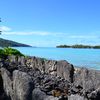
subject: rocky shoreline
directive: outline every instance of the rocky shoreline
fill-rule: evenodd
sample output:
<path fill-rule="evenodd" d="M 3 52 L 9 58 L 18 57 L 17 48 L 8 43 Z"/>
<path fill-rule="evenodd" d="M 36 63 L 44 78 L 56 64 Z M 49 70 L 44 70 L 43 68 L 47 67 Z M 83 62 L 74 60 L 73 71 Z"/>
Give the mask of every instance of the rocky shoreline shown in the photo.
<path fill-rule="evenodd" d="M 75 67 L 71 64 L 64 60 L 60 61 L 51 60 L 47 60 L 42 58 L 33 57 L 29 57 L 7 56 L 9 57 L 2 59 L 0 57 L 0 100 L 100 100 L 100 71 L 92 70 L 84 68 L 77 68 Z"/>

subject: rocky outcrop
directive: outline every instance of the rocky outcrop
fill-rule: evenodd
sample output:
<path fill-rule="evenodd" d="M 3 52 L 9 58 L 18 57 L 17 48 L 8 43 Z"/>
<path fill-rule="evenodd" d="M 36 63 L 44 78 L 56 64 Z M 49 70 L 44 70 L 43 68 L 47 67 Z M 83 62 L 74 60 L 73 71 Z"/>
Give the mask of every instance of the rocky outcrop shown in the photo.
<path fill-rule="evenodd" d="M 28 74 L 17 70 L 16 69 L 13 73 L 13 94 L 14 92 L 13 100 L 32 100 L 32 93 L 34 86 L 34 84 L 30 76 L 28 75 L 26 75 Z"/>
<path fill-rule="evenodd" d="M 13 96 L 12 85 L 11 76 L 10 72 L 5 69 L 6 68 L 1 68 L 0 72 L 1 70 L 1 74 L 3 82 L 3 87 L 6 94 L 8 98 L 8 100 L 12 100 L 11 99 Z"/>
<path fill-rule="evenodd" d="M 4 68 L 1 68 L 1 73 L 3 81 L 3 87 L 8 99 L 6 100 L 31 100 L 32 98 L 32 91 L 34 87 L 34 84 L 30 76 L 28 75 L 26 75 L 28 74 L 17 70 L 14 71 L 12 75 L 11 74 L 11 73 Z"/>
<path fill-rule="evenodd" d="M 69 62 L 62 60 L 64 61 L 47 60 L 42 58 L 30 57 L 22 57 L 14 56 L 10 56 L 5 59 L 0 59 L 0 81 L 1 79 L 0 86 L 0 100 L 100 100 L 100 71 L 85 69 L 87 68 L 75 68 L 73 65 L 68 63 Z"/>
<path fill-rule="evenodd" d="M 57 68 L 57 76 L 59 76 L 65 79 L 66 80 L 71 81 L 69 82 L 73 82 L 74 69 L 73 65 L 70 64 L 66 61 L 58 61 L 56 66 Z"/>
<path fill-rule="evenodd" d="M 82 68 L 78 70 L 77 73 L 74 74 L 74 86 L 78 88 L 82 88 L 80 89 L 82 93 L 82 94 L 88 97 L 89 98 L 91 98 L 92 94 L 91 96 L 88 96 L 91 92 L 99 88 L 100 88 L 100 71 L 93 70 L 89 70 L 85 68 Z"/>
<path fill-rule="evenodd" d="M 37 88 L 33 90 L 32 96 L 32 100 L 45 100 L 47 97 L 47 95 L 39 89 Z"/>

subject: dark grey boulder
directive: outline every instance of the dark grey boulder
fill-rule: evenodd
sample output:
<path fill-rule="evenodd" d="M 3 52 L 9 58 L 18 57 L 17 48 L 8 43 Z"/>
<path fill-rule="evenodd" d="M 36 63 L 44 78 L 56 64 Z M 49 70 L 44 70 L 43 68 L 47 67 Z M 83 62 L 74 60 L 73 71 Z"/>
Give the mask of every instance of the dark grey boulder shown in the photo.
<path fill-rule="evenodd" d="M 58 61 L 56 66 L 57 68 L 57 76 L 59 76 L 71 82 L 73 82 L 74 69 L 73 65 L 70 64 L 66 61 Z"/>
<path fill-rule="evenodd" d="M 74 76 L 74 87 L 78 89 L 78 91 L 80 91 L 80 94 L 87 98 L 90 98 L 90 100 L 99 100 L 100 99 L 100 96 L 97 95 L 100 95 L 100 92 L 97 92 L 97 89 L 100 88 L 100 71 L 93 70 L 89 70 L 85 68 L 81 68 L 79 69 L 78 69 Z M 79 87 L 81 87 L 81 89 L 79 90 L 78 86 Z M 99 99 L 97 99 L 98 97 Z"/>
<path fill-rule="evenodd" d="M 100 88 L 97 89 L 89 94 L 88 97 L 89 99 L 94 100 L 100 100 Z"/>
<path fill-rule="evenodd" d="M 38 88 L 35 88 L 32 93 L 32 100 L 60 100 L 56 97 L 50 96 L 47 95 Z"/>
<path fill-rule="evenodd" d="M 1 71 L 0 74 L 0 100 L 11 100 L 11 98 L 9 98 L 6 94 L 4 90 L 3 84 L 3 80 L 1 75 Z"/>
<path fill-rule="evenodd" d="M 0 69 L 3 82 L 3 87 L 4 91 L 9 99 L 7 100 L 10 100 L 13 96 L 12 83 L 11 76 L 10 72 L 5 69 L 6 68 L 2 68 Z"/>
<path fill-rule="evenodd" d="M 98 88 L 99 86 L 100 88 L 100 71 L 90 70 L 89 70 L 85 68 L 81 68 L 76 74 L 75 72 L 75 76 L 74 79 L 75 77 L 74 84 L 77 86 L 82 86 L 85 93 L 86 92 L 90 92 Z"/>
<path fill-rule="evenodd" d="M 38 88 L 37 88 L 33 90 L 32 95 L 32 100 L 45 100 L 47 97 L 47 95 Z"/>
<path fill-rule="evenodd" d="M 16 70 L 13 72 L 13 94 L 14 92 L 13 100 L 31 100 L 32 98 L 32 91 L 34 87 L 34 86 L 33 82 L 31 78 L 27 73 Z"/>

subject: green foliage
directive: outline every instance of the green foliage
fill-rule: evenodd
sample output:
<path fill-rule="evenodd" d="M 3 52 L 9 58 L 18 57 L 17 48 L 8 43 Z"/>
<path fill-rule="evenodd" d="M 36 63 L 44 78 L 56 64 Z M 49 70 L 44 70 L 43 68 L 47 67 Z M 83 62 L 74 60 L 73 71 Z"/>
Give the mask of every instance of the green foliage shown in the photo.
<path fill-rule="evenodd" d="M 3 49 L 0 49 L 0 58 L 5 57 L 6 56 Z"/>
<path fill-rule="evenodd" d="M 79 44 L 79 46 L 77 43 L 76 45 L 72 45 L 72 48 L 94 48 L 91 46 L 87 45 L 83 45 Z"/>
<path fill-rule="evenodd" d="M 96 46 L 92 47 L 95 49 L 100 49 L 100 45 Z"/>
<path fill-rule="evenodd" d="M 47 61 L 47 59 L 45 58 L 40 58 L 42 62 L 43 61 Z"/>
<path fill-rule="evenodd" d="M 70 48 L 72 46 L 64 45 L 61 45 L 57 46 L 57 48 Z"/>
<path fill-rule="evenodd" d="M 100 45 L 95 46 L 85 45 L 79 44 L 75 44 L 77 45 L 70 45 L 72 46 L 66 45 L 60 45 L 56 47 L 58 48 L 89 48 L 100 49 Z"/>
<path fill-rule="evenodd" d="M 21 52 L 17 50 L 12 48 L 6 47 L 7 48 L 0 49 L 0 56 L 1 58 L 4 57 L 12 55 L 19 56 L 24 56 Z"/>

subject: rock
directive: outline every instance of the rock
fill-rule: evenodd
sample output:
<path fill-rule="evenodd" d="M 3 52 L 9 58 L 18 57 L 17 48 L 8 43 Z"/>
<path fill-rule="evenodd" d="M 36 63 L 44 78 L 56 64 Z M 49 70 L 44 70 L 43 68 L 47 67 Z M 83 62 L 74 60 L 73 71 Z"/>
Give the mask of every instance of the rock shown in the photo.
<path fill-rule="evenodd" d="M 4 90 L 3 84 L 3 80 L 0 72 L 0 100 L 10 100 L 9 96 L 8 98 Z"/>
<path fill-rule="evenodd" d="M 35 88 L 32 93 L 32 100 L 60 100 L 56 97 L 50 96 L 48 96 L 38 88 Z"/>
<path fill-rule="evenodd" d="M 51 60 L 47 60 L 43 58 L 31 57 L 21 57 L 9 56 L 4 59 L 0 59 L 0 100 L 88 100 L 86 99 L 93 100 L 100 100 L 100 71 L 91 70 L 84 68 L 74 68 L 74 66 L 70 64 L 66 61 L 59 61 Z"/>
<path fill-rule="evenodd" d="M 19 69 L 18 68 L 18 65 L 17 56 L 15 56 L 11 55 L 13 56 L 8 56 L 5 61 L 6 63 L 6 69 L 11 73 L 15 70 Z"/>
<path fill-rule="evenodd" d="M 28 67 L 30 67 L 34 69 L 36 69 L 36 68 L 40 70 L 42 74 L 43 73 L 45 72 L 44 60 L 42 58 L 30 57 L 29 57 L 26 63 L 30 66 Z"/>
<path fill-rule="evenodd" d="M 59 100 L 59 98 L 51 96 L 49 96 L 45 99 L 43 100 Z"/>
<path fill-rule="evenodd" d="M 47 97 L 47 95 L 38 88 L 35 88 L 32 93 L 32 100 L 45 100 Z"/>
<path fill-rule="evenodd" d="M 89 94 L 88 97 L 89 99 L 94 100 L 100 100 L 100 88 L 97 89 Z"/>
<path fill-rule="evenodd" d="M 3 80 L 0 72 L 0 94 L 1 96 L 4 91 L 3 86 Z"/>
<path fill-rule="evenodd" d="M 12 86 L 11 76 L 10 72 L 5 69 L 6 68 L 2 68 L 0 69 L 3 82 L 3 87 L 6 94 L 8 98 L 8 100 L 9 100 L 13 97 L 13 93 Z"/>
<path fill-rule="evenodd" d="M 65 61 L 58 61 L 56 66 L 57 68 L 57 76 L 59 76 L 71 82 L 73 82 L 74 69 L 73 65 L 72 65 Z"/>
<path fill-rule="evenodd" d="M 57 65 L 56 67 L 57 61 L 53 60 L 48 60 L 44 62 L 45 64 L 45 73 L 55 74 L 56 76 L 57 72 L 56 74 L 57 70 Z"/>
<path fill-rule="evenodd" d="M 88 91 L 88 93 L 95 90 L 99 87 L 100 87 L 100 71 L 90 70 L 89 70 L 85 68 L 81 68 L 77 73 L 75 73 L 74 79 L 75 77 L 74 84 L 75 86 L 79 86 L 83 87 L 83 94 L 86 94 Z"/>
<path fill-rule="evenodd" d="M 25 57 L 22 56 L 21 58 L 19 55 L 18 60 L 18 65 L 25 66 L 26 62 L 26 61 Z"/>
<path fill-rule="evenodd" d="M 34 87 L 34 86 L 33 82 L 31 78 L 27 73 L 16 70 L 13 72 L 13 91 L 14 95 L 12 100 L 31 100 L 32 98 L 32 91 Z"/>
<path fill-rule="evenodd" d="M 72 96 L 68 96 L 68 100 L 88 100 L 83 97 L 78 95 L 77 95 L 70 95 Z"/>

